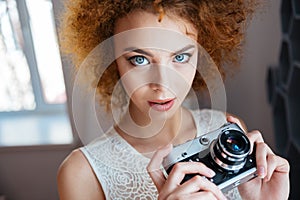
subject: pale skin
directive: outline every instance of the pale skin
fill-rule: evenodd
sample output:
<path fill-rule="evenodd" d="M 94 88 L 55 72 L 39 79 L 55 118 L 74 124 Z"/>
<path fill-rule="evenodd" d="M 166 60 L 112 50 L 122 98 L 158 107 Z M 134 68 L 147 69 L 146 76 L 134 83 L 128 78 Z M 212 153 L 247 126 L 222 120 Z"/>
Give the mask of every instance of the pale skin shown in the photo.
<path fill-rule="evenodd" d="M 191 44 L 187 43 L 178 49 L 173 49 L 169 52 L 148 49 L 143 51 L 127 51 L 120 57 L 116 60 L 119 74 L 122 77 L 133 69 L 152 63 L 159 64 L 159 83 L 153 83 L 146 84 L 133 91 L 130 97 L 130 114 L 135 123 L 143 126 L 149 124 L 149 100 L 151 105 L 160 103 L 166 100 L 174 102 L 172 107 L 166 111 L 164 116 L 165 122 L 162 128 L 154 135 L 142 138 L 126 133 L 120 126 L 116 125 L 115 127 L 118 133 L 130 144 L 138 151 L 152 158 L 147 169 L 151 178 L 158 189 L 159 199 L 203 199 L 207 200 L 214 199 L 225 199 L 225 197 L 215 184 L 208 181 L 200 176 L 196 176 L 183 184 L 180 183 L 185 174 L 194 173 L 198 173 L 207 177 L 212 177 L 215 173 L 202 163 L 181 163 L 176 165 L 170 174 L 167 180 L 163 177 L 162 171 L 158 170 L 164 157 L 171 151 L 173 145 L 178 144 L 195 137 L 196 128 L 193 122 L 191 114 L 185 109 L 181 107 L 181 100 L 184 99 L 186 94 L 175 94 L 164 87 L 160 83 L 165 83 L 168 73 L 163 73 L 164 66 L 168 66 L 182 76 L 190 88 L 195 74 L 195 69 L 186 67 L 195 61 L 196 49 Z M 238 187 L 243 199 L 268 199 L 277 200 L 287 199 L 289 191 L 289 165 L 286 160 L 274 154 L 267 144 L 264 143 L 262 136 L 258 131 L 252 131 L 247 134 L 252 144 L 256 143 L 256 149 L 258 172 L 260 177 Z M 104 193 L 100 184 L 92 170 L 88 162 L 80 150 L 75 150 L 65 159 L 60 168 L 58 174 L 58 185 L 59 195 L 61 200 L 105 199 Z M 157 16 L 146 12 L 139 11 L 132 13 L 126 17 L 117 20 L 115 27 L 115 33 L 118 33 L 136 28 L 154 27 L 163 28 L 179 32 L 194 40 L 197 38 L 197 33 L 191 23 L 183 22 L 178 16 L 175 21 L 171 16 L 165 16 L 161 23 L 157 21 Z M 228 121 L 237 123 L 244 127 L 238 118 L 228 116 Z M 146 129 L 140 129 L 143 135 L 150 134 Z M 117 42 L 115 47 L 117 52 L 119 46 Z M 163 111 L 156 111 L 154 116 Z M 142 42 L 148 38 L 140 38 Z M 158 115 L 157 121 L 161 120 Z M 126 84 L 125 79 L 122 84 Z"/>

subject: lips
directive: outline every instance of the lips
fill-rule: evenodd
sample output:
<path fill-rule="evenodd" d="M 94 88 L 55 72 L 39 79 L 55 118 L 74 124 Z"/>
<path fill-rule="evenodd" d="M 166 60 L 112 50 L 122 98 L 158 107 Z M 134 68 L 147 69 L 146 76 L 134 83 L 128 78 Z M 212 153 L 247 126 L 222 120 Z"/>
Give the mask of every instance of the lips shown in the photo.
<path fill-rule="evenodd" d="M 174 103 L 175 99 L 167 99 L 163 100 L 159 100 L 149 101 L 149 104 L 151 108 L 157 111 L 167 111 L 171 109 Z"/>

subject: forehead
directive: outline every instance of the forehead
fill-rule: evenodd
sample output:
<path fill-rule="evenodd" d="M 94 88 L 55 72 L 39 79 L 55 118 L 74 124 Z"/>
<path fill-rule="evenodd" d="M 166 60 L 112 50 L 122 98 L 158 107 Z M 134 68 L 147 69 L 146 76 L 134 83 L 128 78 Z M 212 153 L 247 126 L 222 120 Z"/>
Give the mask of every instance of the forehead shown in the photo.
<path fill-rule="evenodd" d="M 120 51 L 129 47 L 144 48 L 151 48 L 164 49 L 170 51 L 174 51 L 190 44 L 196 43 L 197 38 L 197 34 L 196 30 L 191 23 L 185 21 L 179 17 L 173 16 L 164 16 L 161 22 L 158 22 L 158 16 L 154 14 L 148 12 L 142 11 L 135 11 L 117 20 L 115 26 L 115 31 L 114 42 L 115 50 Z"/>
<path fill-rule="evenodd" d="M 188 22 L 180 17 L 175 15 L 170 15 L 172 16 L 166 15 L 165 15 L 160 23 L 158 20 L 158 15 L 149 12 L 143 11 L 135 11 L 131 13 L 130 13 L 124 17 L 121 18 L 116 21 L 114 30 L 115 34 L 132 29 L 142 28 L 149 27 L 164 28 L 179 32 L 188 35 L 195 38 L 192 39 L 197 39 L 197 32 L 196 30 L 190 22 Z"/>

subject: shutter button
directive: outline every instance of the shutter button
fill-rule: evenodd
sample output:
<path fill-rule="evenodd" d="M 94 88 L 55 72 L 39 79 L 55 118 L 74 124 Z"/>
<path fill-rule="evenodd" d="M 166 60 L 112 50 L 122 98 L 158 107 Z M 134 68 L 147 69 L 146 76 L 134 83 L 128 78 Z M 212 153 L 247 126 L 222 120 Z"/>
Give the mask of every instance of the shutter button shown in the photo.
<path fill-rule="evenodd" d="M 207 137 L 204 136 L 200 138 L 200 143 L 203 145 L 208 145 L 210 141 Z"/>

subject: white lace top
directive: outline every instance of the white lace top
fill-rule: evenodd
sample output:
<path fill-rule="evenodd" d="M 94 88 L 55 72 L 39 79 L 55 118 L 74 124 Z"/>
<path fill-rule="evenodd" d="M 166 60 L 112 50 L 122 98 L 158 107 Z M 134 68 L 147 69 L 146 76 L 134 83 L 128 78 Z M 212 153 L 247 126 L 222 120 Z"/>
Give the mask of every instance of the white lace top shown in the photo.
<path fill-rule="evenodd" d="M 125 199 L 148 200 L 152 200 L 157 199 L 157 190 L 155 186 L 147 172 L 146 168 L 150 160 L 150 159 L 144 156 L 138 152 L 117 133 L 112 127 L 105 136 L 99 138 L 84 147 L 80 148 L 94 171 L 102 187 L 106 197 L 106 199 L 121 200 Z M 218 128 L 226 122 L 225 115 L 221 112 L 208 110 L 192 111 L 191 112 L 194 118 L 197 130 L 197 136 L 201 135 Z M 235 189 L 225 194 L 228 199 L 235 199 L 233 200 L 241 199 L 237 189 Z"/>

